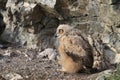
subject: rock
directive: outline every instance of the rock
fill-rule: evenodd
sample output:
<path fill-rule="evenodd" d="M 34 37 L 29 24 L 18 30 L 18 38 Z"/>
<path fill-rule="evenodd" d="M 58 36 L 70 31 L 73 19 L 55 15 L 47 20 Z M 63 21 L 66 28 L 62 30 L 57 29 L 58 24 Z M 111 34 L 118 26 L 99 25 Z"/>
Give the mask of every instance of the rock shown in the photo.
<path fill-rule="evenodd" d="M 6 28 L 4 32 L 1 36 L 2 40 L 6 41 L 19 46 L 26 46 L 28 48 L 36 48 L 40 46 L 41 49 L 45 49 L 45 48 L 49 47 L 53 48 L 55 46 L 51 45 L 54 44 L 54 40 L 53 37 L 56 29 L 59 24 L 59 20 L 58 19 L 59 15 L 54 9 L 50 8 L 49 7 L 39 3 L 38 4 L 25 2 L 21 1 L 16 1 L 18 2 L 8 0 L 7 4 L 6 5 L 7 9 L 4 13 L 4 20 L 6 24 Z M 44 42 L 42 43 L 41 44 L 41 39 Z M 49 38 L 46 38 L 47 37 Z"/>
<path fill-rule="evenodd" d="M 64 19 L 68 19 L 70 15 L 70 13 L 68 12 L 70 12 L 68 8 L 68 3 L 67 5 L 68 1 L 66 0 L 56 0 L 55 9 Z"/>
<path fill-rule="evenodd" d="M 3 48 L 3 45 L 0 44 L 0 48 Z"/>
<path fill-rule="evenodd" d="M 114 64 L 116 53 L 109 48 L 106 48 L 104 53 L 105 53 L 106 60 L 107 60 L 112 64 Z"/>
<path fill-rule="evenodd" d="M 0 80 L 5 80 L 7 79 L 3 78 L 0 74 Z"/>
<path fill-rule="evenodd" d="M 55 50 L 51 48 L 48 48 L 46 49 L 40 53 L 39 53 L 37 57 L 39 58 L 40 57 L 48 57 L 49 60 L 53 60 L 57 58 L 57 54 Z"/>
<path fill-rule="evenodd" d="M 113 71 L 111 70 L 106 70 L 104 71 L 99 73 L 97 78 L 94 80 L 105 80 L 105 78 L 110 76 L 111 75 Z"/>
<path fill-rule="evenodd" d="M 0 37 L 1 35 L 4 31 L 6 26 L 5 25 L 4 21 L 3 20 L 3 16 L 0 12 Z"/>
<path fill-rule="evenodd" d="M 0 0 L 0 10 L 5 10 L 6 8 L 6 6 L 7 0 L 2 1 L 4 0 Z"/>
<path fill-rule="evenodd" d="M 110 41 L 110 35 L 108 34 L 102 34 L 104 35 L 102 39 L 104 40 L 102 40 L 104 44 L 105 43 L 109 43 Z"/>
<path fill-rule="evenodd" d="M 3 77 L 7 80 L 20 80 L 24 78 L 20 75 L 16 73 L 7 73 L 9 74 L 4 74 Z"/>
<path fill-rule="evenodd" d="M 54 6 L 56 2 L 56 0 L 34 0 L 38 3 L 40 3 L 48 6 L 52 8 L 54 8 Z"/>
<path fill-rule="evenodd" d="M 114 63 L 115 63 L 119 64 L 120 62 L 120 54 L 116 54 L 115 57 Z"/>
<path fill-rule="evenodd" d="M 2 55 L 5 57 L 12 57 L 10 58 L 15 57 L 19 55 L 15 52 L 10 50 L 6 50 L 4 54 Z"/>

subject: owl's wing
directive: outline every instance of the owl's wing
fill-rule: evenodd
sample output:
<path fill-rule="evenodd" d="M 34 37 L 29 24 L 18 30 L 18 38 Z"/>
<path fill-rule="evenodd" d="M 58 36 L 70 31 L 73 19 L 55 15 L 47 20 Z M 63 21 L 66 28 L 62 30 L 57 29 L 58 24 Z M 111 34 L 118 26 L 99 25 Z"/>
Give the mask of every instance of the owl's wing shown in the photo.
<path fill-rule="evenodd" d="M 74 60 L 77 60 L 75 58 L 79 58 L 78 57 L 80 58 L 80 56 L 82 60 L 84 65 L 87 67 L 91 67 L 93 62 L 93 56 L 91 47 L 86 40 L 85 42 L 83 38 L 82 40 L 82 37 L 78 36 L 70 36 L 70 41 L 71 47 L 70 51 L 71 53 L 68 53 L 71 55 L 72 53 L 72 57 L 74 55 L 79 56 L 74 58 Z M 87 64 L 86 65 L 86 63 L 87 63 Z"/>
<path fill-rule="evenodd" d="M 82 39 L 87 41 L 87 36 L 79 30 L 77 29 L 73 29 L 75 30 L 71 30 L 68 34 L 68 35 L 75 36 L 77 35 L 78 36 L 82 38 Z"/>
<path fill-rule="evenodd" d="M 84 56 L 85 51 L 83 47 L 85 46 L 83 45 L 85 45 L 83 40 L 80 36 L 76 35 L 77 36 L 71 35 L 67 36 L 69 37 L 69 40 L 67 44 L 66 43 L 67 47 L 68 48 L 70 49 L 66 49 L 70 51 L 68 52 L 72 52 L 70 53 L 80 56 Z M 81 53 L 82 53 L 82 54 L 81 55 Z"/>

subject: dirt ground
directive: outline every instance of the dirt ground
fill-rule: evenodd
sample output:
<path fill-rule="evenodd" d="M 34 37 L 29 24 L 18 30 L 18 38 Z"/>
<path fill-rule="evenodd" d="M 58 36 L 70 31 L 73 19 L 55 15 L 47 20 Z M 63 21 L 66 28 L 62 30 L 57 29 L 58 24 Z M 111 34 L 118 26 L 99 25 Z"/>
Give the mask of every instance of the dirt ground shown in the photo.
<path fill-rule="evenodd" d="M 47 57 L 41 58 L 43 57 L 39 58 L 41 57 L 38 58 L 37 56 L 39 52 L 38 50 L 31 50 L 23 49 L 17 48 L 19 49 L 14 49 L 10 48 L 12 49 L 1 49 L 0 52 L 0 75 L 2 75 L 13 72 L 18 74 L 22 76 L 24 78 L 21 80 L 94 80 L 96 74 L 81 73 L 71 74 L 60 72 L 57 71 L 58 67 L 59 68 L 61 67 L 57 64 L 57 60 L 54 60 L 50 61 Z"/>

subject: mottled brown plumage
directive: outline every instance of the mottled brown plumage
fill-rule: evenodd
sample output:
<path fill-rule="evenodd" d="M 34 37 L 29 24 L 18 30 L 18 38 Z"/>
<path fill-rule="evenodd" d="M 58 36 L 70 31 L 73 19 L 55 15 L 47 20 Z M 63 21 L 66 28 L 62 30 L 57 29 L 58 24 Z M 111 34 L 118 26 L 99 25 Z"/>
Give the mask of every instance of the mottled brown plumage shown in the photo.
<path fill-rule="evenodd" d="M 65 24 L 61 25 L 57 28 L 57 33 L 56 31 L 58 38 L 59 42 L 59 46 L 58 50 L 60 55 L 60 59 L 59 63 L 62 67 L 63 68 L 59 71 L 69 72 L 67 73 L 73 73 L 87 69 L 88 69 L 92 68 L 93 64 L 93 56 L 92 49 L 87 40 L 85 39 L 84 38 L 81 33 L 80 30 L 74 28 L 68 25 L 63 25 Z"/>

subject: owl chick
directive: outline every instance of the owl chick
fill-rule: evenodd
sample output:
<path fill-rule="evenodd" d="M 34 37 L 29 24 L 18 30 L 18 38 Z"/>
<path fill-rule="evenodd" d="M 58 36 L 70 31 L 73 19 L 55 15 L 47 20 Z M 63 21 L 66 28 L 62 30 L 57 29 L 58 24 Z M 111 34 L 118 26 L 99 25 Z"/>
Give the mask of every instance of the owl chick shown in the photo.
<path fill-rule="evenodd" d="M 58 62 L 62 67 L 62 68 L 58 70 L 60 71 L 66 72 L 69 73 L 74 73 L 88 69 L 91 69 L 93 65 L 93 54 L 92 49 L 90 45 L 86 39 L 84 39 L 80 30 L 76 29 L 73 27 L 69 25 L 61 24 L 63 25 L 58 26 L 56 33 L 58 40 L 59 44 L 58 49 L 58 51 L 60 55 L 60 60 Z"/>

